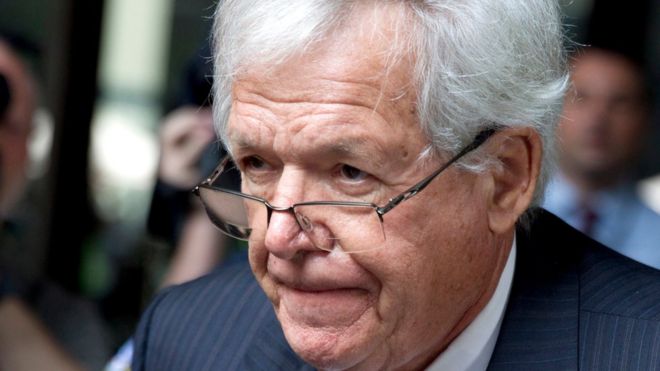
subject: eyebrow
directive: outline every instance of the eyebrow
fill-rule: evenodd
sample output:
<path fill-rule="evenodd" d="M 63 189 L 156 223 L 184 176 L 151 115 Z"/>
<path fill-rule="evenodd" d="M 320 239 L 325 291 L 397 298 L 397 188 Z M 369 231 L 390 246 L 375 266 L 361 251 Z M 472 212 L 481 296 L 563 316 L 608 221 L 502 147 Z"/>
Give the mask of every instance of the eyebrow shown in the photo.
<path fill-rule="evenodd" d="M 385 165 L 386 148 L 383 148 L 375 142 L 367 139 L 353 136 L 342 137 L 335 141 L 324 141 L 315 145 L 313 149 L 314 153 L 323 153 L 334 157 L 347 158 L 356 157 L 369 160 L 377 165 Z M 228 137 L 232 142 L 232 151 L 245 151 L 263 149 L 259 144 L 243 133 L 234 133 Z"/>
<path fill-rule="evenodd" d="M 371 142 L 363 138 L 350 137 L 346 138 L 342 138 L 337 142 L 332 142 L 325 144 L 320 145 L 321 150 L 325 151 L 337 156 L 350 156 L 355 154 L 370 155 L 372 154 L 367 152 L 364 147 L 371 147 Z"/>
<path fill-rule="evenodd" d="M 384 167 L 387 163 L 388 158 L 387 153 L 387 149 L 381 146 L 377 142 L 363 138 L 349 136 L 338 139 L 340 140 L 325 142 L 320 144 L 314 149 L 319 153 L 324 153 L 335 158 L 358 159 L 366 162 L 377 168 Z"/>
<path fill-rule="evenodd" d="M 233 150 L 238 149 L 245 149 L 256 148 L 256 147 L 246 136 L 238 134 L 234 134 L 230 135 L 227 135 L 227 141 L 231 143 L 231 147 Z"/>

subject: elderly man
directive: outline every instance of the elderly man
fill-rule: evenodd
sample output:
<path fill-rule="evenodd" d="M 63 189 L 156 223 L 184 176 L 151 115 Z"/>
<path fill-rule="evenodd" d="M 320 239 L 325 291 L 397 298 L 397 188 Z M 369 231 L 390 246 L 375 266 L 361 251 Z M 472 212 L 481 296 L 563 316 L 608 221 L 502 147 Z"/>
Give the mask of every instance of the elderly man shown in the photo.
<path fill-rule="evenodd" d="M 546 176 L 554 128 L 566 83 L 557 4 L 543 0 L 495 1 L 232 1 L 221 2 L 215 26 L 216 116 L 219 131 L 231 154 L 197 190 L 213 222 L 228 235 L 248 241 L 251 270 L 240 266 L 217 271 L 206 277 L 161 293 L 146 312 L 137 333 L 133 370 L 374 369 L 421 370 L 548 369 L 657 368 L 660 309 L 660 274 L 599 246 L 544 211 L 531 215 L 528 208 L 538 202 Z M 224 172 L 235 166 L 242 172 L 241 192 L 220 187 Z"/>

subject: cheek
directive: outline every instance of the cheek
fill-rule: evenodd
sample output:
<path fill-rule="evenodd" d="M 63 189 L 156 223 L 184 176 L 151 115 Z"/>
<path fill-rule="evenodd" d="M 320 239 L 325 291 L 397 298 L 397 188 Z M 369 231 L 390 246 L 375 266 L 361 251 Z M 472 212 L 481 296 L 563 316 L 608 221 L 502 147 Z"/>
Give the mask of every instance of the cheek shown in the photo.
<path fill-rule="evenodd" d="M 275 307 L 279 306 L 280 299 L 278 295 L 277 287 L 273 281 L 269 277 L 267 268 L 268 266 L 268 252 L 263 243 L 261 243 L 250 241 L 248 252 L 249 263 L 256 280 L 270 301 Z"/>
<path fill-rule="evenodd" d="M 614 121 L 613 139 L 618 142 L 617 145 L 623 147 L 622 149 L 636 149 L 640 142 L 644 133 L 644 127 L 642 119 L 632 119 L 629 117 L 618 117 Z"/>
<path fill-rule="evenodd" d="M 380 257 L 380 265 L 371 264 L 367 268 L 379 278 L 383 286 L 379 300 L 379 312 L 386 322 L 393 323 L 393 341 L 398 347 L 409 348 L 414 344 L 419 347 L 443 344 L 447 336 L 468 308 L 478 299 L 485 276 L 480 268 L 490 260 L 493 252 L 483 251 L 484 241 L 475 236 L 483 236 L 488 229 L 485 220 L 485 210 L 477 206 L 477 194 L 468 188 L 470 183 L 463 183 L 461 192 L 435 193 L 431 192 L 416 205 L 407 205 L 395 210 L 386 222 L 387 243 Z"/>
<path fill-rule="evenodd" d="M 480 284 L 469 262 L 475 260 L 467 254 L 457 254 L 453 248 L 461 248 L 450 241 L 443 243 L 434 243 L 427 239 L 426 243 L 395 241 L 408 252 L 385 256 L 385 261 L 381 262 L 381 268 L 370 268 L 373 274 L 377 275 L 382 287 L 377 305 L 377 311 L 383 325 L 382 332 L 388 334 L 387 341 L 388 347 L 394 351 L 393 357 L 400 359 L 434 353 L 446 346 L 451 339 L 452 332 L 464 315 L 479 298 Z M 389 268 L 384 271 L 383 266 Z"/>
<path fill-rule="evenodd" d="M 248 244 L 248 255 L 249 263 L 257 281 L 258 281 L 270 299 L 273 293 L 270 287 L 264 286 L 265 282 L 265 277 L 267 272 L 268 252 L 263 243 L 263 238 L 251 238 Z"/>

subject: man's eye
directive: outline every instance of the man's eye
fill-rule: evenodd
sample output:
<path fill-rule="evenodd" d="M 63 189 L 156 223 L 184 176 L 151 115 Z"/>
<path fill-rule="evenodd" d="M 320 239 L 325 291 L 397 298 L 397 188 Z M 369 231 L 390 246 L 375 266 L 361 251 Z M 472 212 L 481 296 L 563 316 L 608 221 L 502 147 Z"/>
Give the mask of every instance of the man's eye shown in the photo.
<path fill-rule="evenodd" d="M 242 161 L 243 163 L 243 167 L 249 171 L 250 170 L 262 170 L 266 168 L 267 166 L 266 162 L 260 158 L 256 156 L 251 156 L 246 158 Z"/>
<path fill-rule="evenodd" d="M 346 179 L 352 181 L 359 181 L 363 180 L 368 177 L 369 174 L 361 170 L 349 165 L 344 164 L 340 167 L 339 171 L 341 176 Z"/>

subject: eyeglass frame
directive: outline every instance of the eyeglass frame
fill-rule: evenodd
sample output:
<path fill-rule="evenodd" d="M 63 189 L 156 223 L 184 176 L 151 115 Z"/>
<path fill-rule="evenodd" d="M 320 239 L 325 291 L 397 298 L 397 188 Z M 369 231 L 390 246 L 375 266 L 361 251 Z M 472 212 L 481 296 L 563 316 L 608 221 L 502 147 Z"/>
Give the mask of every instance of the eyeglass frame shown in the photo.
<path fill-rule="evenodd" d="M 295 203 L 287 207 L 280 207 L 270 204 L 266 199 L 240 192 L 213 186 L 211 183 L 224 171 L 227 164 L 231 159 L 231 155 L 226 155 L 212 173 L 191 191 L 199 198 L 207 209 L 208 209 L 200 194 L 200 188 L 206 188 L 212 191 L 221 192 L 230 194 L 262 203 L 267 208 L 267 227 L 269 224 L 273 211 L 282 212 L 288 212 L 292 213 L 299 227 L 303 230 L 305 230 L 295 213 L 295 208 L 302 206 L 340 206 L 369 207 L 375 210 L 382 226 L 383 222 L 383 216 L 400 204 L 416 195 L 429 185 L 433 180 L 445 170 L 461 158 L 481 146 L 484 142 L 501 129 L 499 126 L 492 126 L 481 131 L 476 135 L 472 142 L 465 147 L 434 172 L 398 195 L 392 198 L 383 206 L 379 206 L 373 203 L 353 201 L 308 201 L 299 203 Z M 229 235 L 233 238 L 242 239 L 235 236 Z M 228 234 L 220 228 L 223 233 Z"/>

